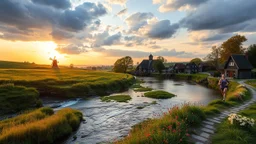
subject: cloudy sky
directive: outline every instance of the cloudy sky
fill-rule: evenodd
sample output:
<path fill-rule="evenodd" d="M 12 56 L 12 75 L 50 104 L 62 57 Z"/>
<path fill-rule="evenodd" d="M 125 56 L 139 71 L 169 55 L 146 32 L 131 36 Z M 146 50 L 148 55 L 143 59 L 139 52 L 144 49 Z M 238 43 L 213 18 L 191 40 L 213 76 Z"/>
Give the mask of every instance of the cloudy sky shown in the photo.
<path fill-rule="evenodd" d="M 57 56 L 61 64 L 67 65 L 73 63 L 76 65 L 104 65 L 113 64 L 116 59 L 127 55 L 132 56 L 136 63 L 147 57 L 151 53 L 155 56 L 164 56 L 169 62 L 180 61 L 187 61 L 195 57 L 203 58 L 208 53 L 213 45 L 219 45 L 224 41 L 230 37 L 237 34 L 245 35 L 248 40 L 244 45 L 246 47 L 251 44 L 256 43 L 256 0 L 0 0 L 0 60 L 23 61 L 27 61 L 39 63 L 50 63 L 49 58 Z"/>

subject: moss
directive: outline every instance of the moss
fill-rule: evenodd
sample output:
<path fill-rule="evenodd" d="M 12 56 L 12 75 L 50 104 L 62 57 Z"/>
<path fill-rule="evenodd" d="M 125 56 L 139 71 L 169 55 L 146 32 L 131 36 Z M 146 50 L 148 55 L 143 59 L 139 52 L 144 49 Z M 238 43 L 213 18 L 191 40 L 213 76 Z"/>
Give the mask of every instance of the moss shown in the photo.
<path fill-rule="evenodd" d="M 140 87 L 142 88 L 138 88 L 134 89 L 134 91 L 139 92 L 144 92 L 154 90 L 152 88 L 144 87 Z"/>
<path fill-rule="evenodd" d="M 159 90 L 155 91 L 147 92 L 143 95 L 146 97 L 160 99 L 166 99 L 174 97 L 175 95 L 171 93 L 164 91 Z"/>
<path fill-rule="evenodd" d="M 32 88 L 29 88 L 21 86 L 14 86 L 14 84 L 3 84 L 5 85 L 0 85 L 0 115 L 3 114 L 14 112 L 18 112 L 24 110 L 31 109 L 29 108 L 34 108 L 42 106 L 42 104 L 40 100 L 39 99 L 39 93 L 36 89 Z"/>
<path fill-rule="evenodd" d="M 101 98 L 102 101 L 105 102 L 109 102 L 113 100 L 113 101 L 120 102 L 127 102 L 132 99 L 131 96 L 127 95 L 115 95 L 113 96 L 106 96 Z"/>

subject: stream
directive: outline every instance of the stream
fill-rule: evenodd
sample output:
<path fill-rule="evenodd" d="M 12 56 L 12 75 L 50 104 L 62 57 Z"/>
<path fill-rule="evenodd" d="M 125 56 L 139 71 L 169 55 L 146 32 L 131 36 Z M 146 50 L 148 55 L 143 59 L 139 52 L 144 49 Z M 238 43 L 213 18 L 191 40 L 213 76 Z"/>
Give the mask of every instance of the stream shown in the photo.
<path fill-rule="evenodd" d="M 142 97 L 143 93 L 141 92 L 134 92 L 131 88 L 127 91 L 120 93 L 113 94 L 113 95 L 120 94 L 128 94 L 133 98 L 128 103 L 106 102 L 101 102 L 100 98 L 96 97 L 84 100 L 85 99 L 76 99 L 68 101 L 61 102 L 44 101 L 46 105 L 56 106 L 55 111 L 64 107 L 70 107 L 82 111 L 86 121 L 81 123 L 80 128 L 63 143 L 71 144 L 91 144 L 112 142 L 127 136 L 132 126 L 145 120 L 149 118 L 153 118 L 157 117 L 170 108 L 177 105 L 181 105 L 185 103 L 198 104 L 206 105 L 212 100 L 220 98 L 220 94 L 216 91 L 200 85 L 190 82 L 185 81 L 165 80 L 159 80 L 155 78 L 151 77 L 141 77 L 146 82 L 140 85 L 147 87 L 153 88 L 155 90 L 162 90 L 167 91 L 178 96 L 168 99 L 154 99 L 150 98 Z M 73 141 L 74 134 L 78 138 Z M 151 104 L 155 101 L 158 104 Z"/>

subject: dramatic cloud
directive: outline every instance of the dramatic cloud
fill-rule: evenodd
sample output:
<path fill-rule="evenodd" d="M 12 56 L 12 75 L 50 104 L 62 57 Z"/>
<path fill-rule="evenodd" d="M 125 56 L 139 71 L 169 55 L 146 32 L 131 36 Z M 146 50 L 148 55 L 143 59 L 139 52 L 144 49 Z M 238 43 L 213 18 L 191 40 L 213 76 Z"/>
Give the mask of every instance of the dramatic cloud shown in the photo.
<path fill-rule="evenodd" d="M 154 18 L 154 15 L 151 13 L 143 13 L 137 12 L 139 13 L 136 13 L 130 16 L 126 19 L 126 22 L 130 28 L 129 32 L 130 31 L 131 32 L 135 31 L 135 32 L 139 30 L 142 27 L 148 24 L 148 21 L 153 18 Z"/>
<path fill-rule="evenodd" d="M 252 20 L 256 18 L 256 12 L 255 8 L 256 2 L 255 0 L 247 0 L 246 2 L 243 0 L 232 0 L 218 1 L 212 0 L 203 5 L 201 5 L 194 11 L 193 11 L 181 21 L 182 25 L 190 30 L 210 30 L 219 29 L 227 27 L 229 27 L 229 32 L 232 26 L 233 26 L 237 28 L 238 24 L 241 24 L 247 21 Z M 240 29 L 245 26 L 239 25 Z"/>
<path fill-rule="evenodd" d="M 114 4 L 125 5 L 127 1 L 128 0 L 108 0 L 109 3 Z"/>
<path fill-rule="evenodd" d="M 81 53 L 86 52 L 86 50 L 84 46 L 79 46 L 71 44 L 66 46 L 64 45 L 65 46 L 59 45 L 58 48 L 54 49 L 63 54 L 67 54 L 76 55 Z"/>
<path fill-rule="evenodd" d="M 110 49 L 106 49 L 101 51 L 102 53 L 108 56 L 115 57 L 122 57 L 128 55 L 132 56 L 134 58 L 140 58 L 147 57 L 149 54 L 149 52 L 139 51 L 132 51 L 124 50 Z M 186 58 L 201 57 L 202 55 L 194 53 L 189 53 L 182 51 L 177 51 L 174 49 L 169 50 L 167 49 L 162 49 L 164 50 L 155 51 L 157 52 L 152 52 L 153 55 L 156 56 L 173 57 Z"/>
<path fill-rule="evenodd" d="M 226 39 L 232 36 L 234 34 L 230 33 L 219 33 L 216 31 L 200 30 L 202 31 L 191 31 L 189 34 L 190 37 L 192 41 L 197 42 L 215 41 L 222 40 Z"/>
<path fill-rule="evenodd" d="M 31 0 L 35 3 L 39 3 L 40 4 L 52 6 L 56 8 L 62 9 L 66 9 L 71 7 L 71 5 L 70 0 Z"/>
<path fill-rule="evenodd" d="M 107 13 L 107 11 L 105 7 L 101 4 L 89 3 L 85 3 L 81 5 L 80 5 L 75 8 L 75 10 L 67 10 L 61 15 L 59 24 L 64 27 L 71 31 L 74 30 L 74 31 L 81 30 L 86 26 L 91 23 L 92 20 L 97 18 Z"/>
<path fill-rule="evenodd" d="M 125 14 L 126 14 L 127 10 L 127 8 L 124 9 L 117 13 L 117 16 L 121 16 Z"/>
<path fill-rule="evenodd" d="M 166 0 L 166 3 L 160 6 L 159 9 L 160 12 L 167 12 L 181 9 L 185 9 L 196 7 L 201 4 L 206 2 L 207 1 L 209 0 Z M 155 2 L 160 3 L 160 0 L 155 0 Z"/>
<path fill-rule="evenodd" d="M 108 45 L 107 46 L 115 44 L 119 44 L 122 36 L 120 32 L 117 33 L 112 35 L 109 34 L 109 31 L 105 30 L 107 31 L 102 32 L 104 33 L 99 33 L 93 36 L 92 40 L 94 41 L 91 46 L 92 48 L 97 47 L 95 48 L 99 47 L 104 46 Z"/>
<path fill-rule="evenodd" d="M 177 29 L 179 28 L 178 24 L 175 24 L 171 25 L 169 20 L 164 20 L 160 21 L 148 27 L 150 28 L 148 32 L 147 31 L 147 35 L 151 38 L 158 39 L 164 39 L 172 37 L 175 32 L 176 34 Z"/>
<path fill-rule="evenodd" d="M 82 31 L 87 27 L 91 27 L 92 24 L 96 30 L 96 27 L 100 25 L 99 17 L 107 13 L 106 8 L 102 4 L 98 3 L 98 4 L 86 2 L 76 7 L 72 10 L 70 9 L 64 10 L 55 8 L 55 7 L 38 4 L 39 0 L 35 3 L 28 0 L 2 0 L 0 3 L 0 17 L 1 33 L 4 34 L 0 37 L 4 39 L 33 41 L 35 40 L 39 41 L 43 39 L 44 40 L 52 40 L 50 36 L 45 36 L 44 33 L 48 33 L 48 35 L 52 36 L 53 40 L 62 39 L 68 39 L 73 37 L 76 33 L 80 33 Z M 58 3 L 57 0 L 51 3 Z M 43 1 L 48 2 L 49 1 Z"/>

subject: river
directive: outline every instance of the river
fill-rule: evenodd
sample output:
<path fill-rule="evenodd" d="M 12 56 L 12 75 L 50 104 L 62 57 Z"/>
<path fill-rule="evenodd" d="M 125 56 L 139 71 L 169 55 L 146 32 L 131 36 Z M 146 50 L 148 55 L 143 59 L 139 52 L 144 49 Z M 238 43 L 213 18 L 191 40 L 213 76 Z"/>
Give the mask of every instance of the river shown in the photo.
<path fill-rule="evenodd" d="M 200 104 L 204 105 L 215 99 L 220 98 L 220 94 L 213 90 L 197 84 L 185 81 L 163 80 L 159 80 L 155 78 L 151 77 L 143 77 L 142 79 L 146 82 L 140 85 L 147 87 L 153 88 L 155 90 L 164 90 L 172 93 L 178 96 L 170 99 L 164 99 L 160 100 L 142 97 L 143 93 L 139 92 L 135 92 L 131 89 L 125 92 L 119 93 L 117 94 L 129 94 L 133 99 L 127 103 L 107 102 L 103 102 L 97 97 L 92 98 L 84 100 L 82 99 L 78 99 L 61 103 L 59 108 L 55 109 L 57 110 L 64 107 L 70 107 L 82 111 L 87 122 L 82 122 L 78 130 L 71 136 L 68 139 L 65 143 L 84 144 L 91 144 L 111 142 L 126 136 L 129 132 L 132 126 L 149 118 L 153 118 L 158 116 L 172 107 L 176 105 L 181 105 L 185 103 Z M 77 138 L 74 142 L 73 138 L 74 134 Z M 150 104 L 154 101 L 158 104 Z M 139 109 L 138 107 L 143 108 Z"/>

